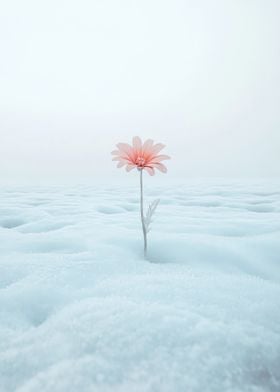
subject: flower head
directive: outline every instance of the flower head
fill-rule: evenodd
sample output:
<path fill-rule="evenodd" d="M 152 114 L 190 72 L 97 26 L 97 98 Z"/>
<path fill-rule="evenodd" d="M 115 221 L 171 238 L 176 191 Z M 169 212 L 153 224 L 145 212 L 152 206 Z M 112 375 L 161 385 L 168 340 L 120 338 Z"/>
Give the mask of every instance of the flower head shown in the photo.
<path fill-rule="evenodd" d="M 142 143 L 141 139 L 137 136 L 132 139 L 132 146 L 126 143 L 117 143 L 118 150 L 113 151 L 111 155 L 114 155 L 113 161 L 118 161 L 117 167 L 121 167 L 126 166 L 126 170 L 129 171 L 135 168 L 139 170 L 145 170 L 151 175 L 155 174 L 155 169 L 157 169 L 164 173 L 167 173 L 167 168 L 161 163 L 163 160 L 170 159 L 170 157 L 166 155 L 158 155 L 158 153 L 166 146 L 160 143 L 156 144 L 155 145 L 153 140 L 149 139 Z"/>

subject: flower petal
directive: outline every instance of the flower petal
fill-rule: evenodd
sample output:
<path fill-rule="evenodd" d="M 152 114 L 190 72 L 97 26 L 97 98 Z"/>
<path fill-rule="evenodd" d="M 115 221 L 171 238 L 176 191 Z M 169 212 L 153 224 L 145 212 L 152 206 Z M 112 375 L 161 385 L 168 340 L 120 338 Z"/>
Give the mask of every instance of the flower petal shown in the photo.
<path fill-rule="evenodd" d="M 164 160 L 172 159 L 169 156 L 165 155 L 157 155 L 154 157 L 152 157 L 149 163 L 158 163 Z"/>
<path fill-rule="evenodd" d="M 136 136 L 134 137 L 133 137 L 132 141 L 133 147 L 136 151 L 137 149 L 137 152 L 141 152 L 142 150 L 142 142 L 140 138 L 141 137 Z"/>
<path fill-rule="evenodd" d="M 143 153 L 149 153 L 152 149 L 154 141 L 151 139 L 147 139 L 143 144 L 142 149 Z"/>
<path fill-rule="evenodd" d="M 117 161 L 125 163 L 123 164 L 128 164 L 130 163 L 129 159 L 128 159 L 124 157 L 115 157 L 111 160 L 113 161 Z"/>
<path fill-rule="evenodd" d="M 128 172 L 132 170 L 137 166 L 135 165 L 128 164 L 126 167 L 126 171 Z"/>
<path fill-rule="evenodd" d="M 167 172 L 167 170 L 166 166 L 160 163 L 154 163 L 152 166 L 162 172 L 165 173 Z"/>
<path fill-rule="evenodd" d="M 132 146 L 126 143 L 118 143 L 117 146 L 118 147 L 120 152 L 119 153 L 120 155 L 124 155 L 132 161 L 133 161 L 133 159 L 134 155 Z"/>
<path fill-rule="evenodd" d="M 154 155 L 155 155 L 165 147 L 165 145 L 161 143 L 157 143 L 159 144 L 155 144 L 152 148 L 152 151 Z"/>
<path fill-rule="evenodd" d="M 155 173 L 154 168 L 146 166 L 143 168 L 148 172 L 150 176 L 154 176 Z"/>

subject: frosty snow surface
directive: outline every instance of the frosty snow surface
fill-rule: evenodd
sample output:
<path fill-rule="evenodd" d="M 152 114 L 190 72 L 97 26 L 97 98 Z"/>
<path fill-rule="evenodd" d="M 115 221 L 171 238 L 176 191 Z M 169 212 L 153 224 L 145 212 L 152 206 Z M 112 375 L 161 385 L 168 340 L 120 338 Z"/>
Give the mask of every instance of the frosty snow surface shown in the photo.
<path fill-rule="evenodd" d="M 0 224 L 0 392 L 93 392 L 97 391 L 162 392 L 255 392 L 280 391 L 280 187 L 277 181 L 243 181 L 212 181 L 159 186 L 151 185 L 145 189 L 145 207 L 156 198 L 161 198 L 149 234 L 149 260 L 143 260 L 137 183 L 132 189 L 124 186 L 1 187 Z"/>

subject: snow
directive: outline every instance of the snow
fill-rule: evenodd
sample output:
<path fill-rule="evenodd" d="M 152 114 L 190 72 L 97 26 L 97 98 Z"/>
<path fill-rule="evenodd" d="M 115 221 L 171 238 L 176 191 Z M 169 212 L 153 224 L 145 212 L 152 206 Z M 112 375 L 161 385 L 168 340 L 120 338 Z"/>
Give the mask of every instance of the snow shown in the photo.
<path fill-rule="evenodd" d="M 145 203 L 161 198 L 149 236 L 149 260 L 143 260 L 137 187 L 89 185 L 69 186 L 1 186 L 0 222 L 0 392 L 36 392 L 93 391 L 166 392 L 259 392 L 280 390 L 280 182 L 275 180 L 197 181 L 158 186 L 156 177 L 145 189 Z"/>

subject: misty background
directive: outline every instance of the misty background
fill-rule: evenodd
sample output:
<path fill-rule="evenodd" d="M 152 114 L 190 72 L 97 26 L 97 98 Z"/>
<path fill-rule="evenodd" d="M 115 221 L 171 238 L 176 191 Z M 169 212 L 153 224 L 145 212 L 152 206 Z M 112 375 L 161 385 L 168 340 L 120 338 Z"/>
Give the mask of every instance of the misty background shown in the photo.
<path fill-rule="evenodd" d="M 1 2 L 0 26 L 0 177 L 2 182 L 29 180 L 37 181 L 93 178 L 124 178 L 125 172 L 116 169 L 109 153 L 119 141 L 130 142 L 133 135 L 154 139 L 167 145 L 165 152 L 173 158 L 168 162 L 169 178 L 228 177 L 274 177 L 280 175 L 280 115 L 279 111 L 280 93 L 280 2 L 276 0 L 169 0 L 149 0 L 133 1 L 95 0 L 66 1 L 10 0 Z M 133 178 L 132 173 L 125 178 Z"/>

